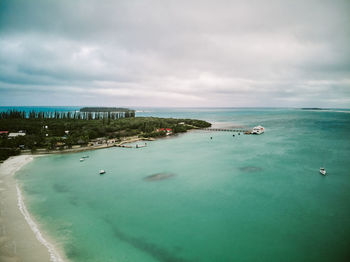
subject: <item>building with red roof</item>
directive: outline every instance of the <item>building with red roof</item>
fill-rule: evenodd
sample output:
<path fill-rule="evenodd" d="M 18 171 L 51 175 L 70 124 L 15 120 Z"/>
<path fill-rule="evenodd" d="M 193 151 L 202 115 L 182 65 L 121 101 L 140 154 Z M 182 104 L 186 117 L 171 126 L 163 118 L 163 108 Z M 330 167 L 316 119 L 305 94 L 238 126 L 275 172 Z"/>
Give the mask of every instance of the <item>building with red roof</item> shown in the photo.
<path fill-rule="evenodd" d="M 170 128 L 161 128 L 156 130 L 158 131 L 156 132 L 166 132 L 166 135 L 168 135 L 172 133 L 172 129 Z"/>

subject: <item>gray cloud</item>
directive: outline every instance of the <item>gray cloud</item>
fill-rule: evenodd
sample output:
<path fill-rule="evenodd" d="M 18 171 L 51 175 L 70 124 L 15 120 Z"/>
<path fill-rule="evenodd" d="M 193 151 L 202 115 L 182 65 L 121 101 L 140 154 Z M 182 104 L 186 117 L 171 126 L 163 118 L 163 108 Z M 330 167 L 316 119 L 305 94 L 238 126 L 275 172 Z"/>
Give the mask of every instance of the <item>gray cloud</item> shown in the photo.
<path fill-rule="evenodd" d="M 68 105 L 173 106 L 305 106 L 350 107 L 350 1 L 125 1 L 48 1 L 2 0 L 0 6 L 0 105 Z"/>

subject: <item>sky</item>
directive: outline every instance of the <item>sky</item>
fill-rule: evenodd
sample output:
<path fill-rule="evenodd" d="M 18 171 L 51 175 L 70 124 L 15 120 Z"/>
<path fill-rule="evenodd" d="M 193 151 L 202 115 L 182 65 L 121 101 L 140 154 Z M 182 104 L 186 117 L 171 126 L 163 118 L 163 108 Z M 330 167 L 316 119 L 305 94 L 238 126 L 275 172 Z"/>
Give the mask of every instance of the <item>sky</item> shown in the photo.
<path fill-rule="evenodd" d="M 71 105 L 84 106 L 148 106 L 171 107 L 327 107 L 350 108 L 350 0 L 301 0 L 244 0 L 240 1 L 230 0 L 138 0 L 29 0 L 0 0 L 0 106 L 66 106 Z"/>

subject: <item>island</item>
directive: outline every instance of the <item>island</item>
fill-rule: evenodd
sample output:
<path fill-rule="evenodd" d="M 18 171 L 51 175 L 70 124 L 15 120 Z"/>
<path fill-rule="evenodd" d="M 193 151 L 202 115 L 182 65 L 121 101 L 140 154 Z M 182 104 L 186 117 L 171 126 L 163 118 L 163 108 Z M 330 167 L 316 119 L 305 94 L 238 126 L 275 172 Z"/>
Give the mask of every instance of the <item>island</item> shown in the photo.
<path fill-rule="evenodd" d="M 40 153 L 74 152 L 121 145 L 128 142 L 134 142 L 140 140 L 150 140 L 160 137 L 164 137 L 186 132 L 192 129 L 207 128 L 212 125 L 204 120 L 190 119 L 160 118 L 156 117 L 135 117 L 135 111 L 130 109 L 120 108 L 83 108 L 79 111 L 69 112 L 36 112 L 34 111 L 27 113 L 23 111 L 12 110 L 0 113 L 0 160 L 5 160 L 10 156 L 25 153 L 31 154 Z"/>
<path fill-rule="evenodd" d="M 312 111 L 317 110 L 327 110 L 327 108 L 320 108 L 314 107 L 312 108 L 301 108 L 301 110 L 314 110 Z"/>

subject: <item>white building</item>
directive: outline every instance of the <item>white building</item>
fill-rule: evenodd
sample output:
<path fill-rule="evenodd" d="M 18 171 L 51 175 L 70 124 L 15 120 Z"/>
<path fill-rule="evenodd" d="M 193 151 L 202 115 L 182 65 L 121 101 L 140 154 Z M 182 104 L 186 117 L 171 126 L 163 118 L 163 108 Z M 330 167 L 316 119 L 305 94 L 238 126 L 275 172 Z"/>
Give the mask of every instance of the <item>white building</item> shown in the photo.
<path fill-rule="evenodd" d="M 9 133 L 8 138 L 11 138 L 19 136 L 25 136 L 26 134 L 26 133 L 22 131 L 22 132 L 13 133 Z"/>

